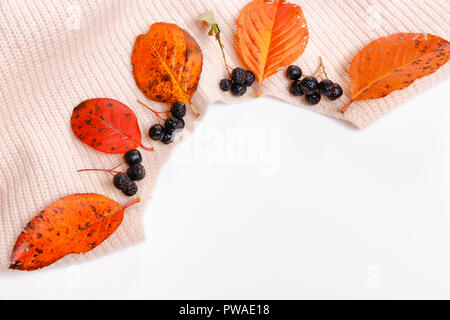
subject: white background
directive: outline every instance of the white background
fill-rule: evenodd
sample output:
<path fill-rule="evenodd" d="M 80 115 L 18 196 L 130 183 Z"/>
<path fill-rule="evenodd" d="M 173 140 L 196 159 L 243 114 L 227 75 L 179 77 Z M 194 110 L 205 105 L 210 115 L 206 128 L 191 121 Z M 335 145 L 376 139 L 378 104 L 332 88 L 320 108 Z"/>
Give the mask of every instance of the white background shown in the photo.
<path fill-rule="evenodd" d="M 146 243 L 98 259 L 71 267 L 31 273 L 0 273 L 0 299 L 21 298 L 75 298 L 216 299 L 377 298 L 450 298 L 450 113 L 449 102 L 450 80 L 405 104 L 366 130 L 358 130 L 339 121 L 268 98 L 256 99 L 250 103 L 229 106 L 213 105 L 197 132 L 180 147 L 163 170 L 145 217 Z M 244 149 L 234 146 L 226 132 L 251 136 L 244 139 Z M 257 150 L 243 155 L 240 164 L 235 156 L 241 150 Z"/>

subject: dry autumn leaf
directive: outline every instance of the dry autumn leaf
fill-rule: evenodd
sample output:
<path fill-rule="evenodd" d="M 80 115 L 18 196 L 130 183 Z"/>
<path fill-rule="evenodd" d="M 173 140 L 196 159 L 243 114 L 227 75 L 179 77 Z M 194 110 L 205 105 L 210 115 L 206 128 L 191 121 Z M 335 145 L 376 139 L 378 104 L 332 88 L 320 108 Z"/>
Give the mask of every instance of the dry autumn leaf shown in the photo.
<path fill-rule="evenodd" d="M 113 99 L 101 98 L 88 100 L 83 102 L 74 109 L 71 119 L 71 125 L 73 133 L 84 143 L 97 150 L 105 153 L 114 154 L 121 154 L 140 147 L 150 151 L 154 151 L 141 145 L 141 134 L 136 115 L 132 110 L 122 103 Z"/>
<path fill-rule="evenodd" d="M 306 21 L 301 8 L 297 5 L 281 0 L 275 0 L 271 1 L 263 0 L 254 0 L 247 5 L 242 11 L 237 21 L 238 28 L 237 35 L 237 44 L 240 56 L 246 67 L 254 73 L 259 83 L 257 94 L 261 95 L 261 88 L 263 81 L 276 73 L 279 69 L 296 61 L 303 53 L 307 46 L 309 38 L 309 33 Z"/>
<path fill-rule="evenodd" d="M 355 56 L 349 70 L 351 90 L 351 101 L 341 109 L 343 114 L 353 102 L 362 100 L 383 98 L 395 90 L 400 90 L 409 86 L 416 80 L 433 73 L 450 60 L 450 48 L 448 40 L 429 34 L 405 33 L 399 33 L 377 39 L 367 46 Z"/>
<path fill-rule="evenodd" d="M 26 271 L 31 271 L 43 268 L 70 254 L 77 254 L 89 252 L 109 237 L 121 224 L 126 209 L 140 200 L 138 199 L 123 207 L 116 202 L 104 196 L 97 194 L 76 194 L 68 196 L 57 201 L 42 211 L 28 223 L 24 230 L 19 236 L 13 249 L 10 269 Z"/>
<path fill-rule="evenodd" d="M 152 100 L 169 104 L 176 102 L 190 103 L 192 110 L 197 117 L 198 113 L 192 104 L 191 100 L 198 86 L 203 64 L 203 56 L 199 45 L 189 33 L 174 24 L 162 23 L 155 23 L 151 27 L 147 34 L 138 36 L 134 48 L 132 56 L 133 73 L 137 84 L 140 89 L 148 98 Z"/>

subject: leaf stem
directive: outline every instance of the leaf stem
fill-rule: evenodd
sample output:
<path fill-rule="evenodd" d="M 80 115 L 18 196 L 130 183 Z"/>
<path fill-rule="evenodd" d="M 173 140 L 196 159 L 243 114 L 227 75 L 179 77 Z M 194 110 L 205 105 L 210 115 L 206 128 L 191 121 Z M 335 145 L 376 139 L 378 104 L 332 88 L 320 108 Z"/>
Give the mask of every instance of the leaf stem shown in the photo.
<path fill-rule="evenodd" d="M 262 86 L 263 82 L 262 81 L 260 82 L 259 83 L 256 93 L 256 97 L 260 97 L 262 94 Z"/>
<path fill-rule="evenodd" d="M 347 111 L 350 106 L 354 101 L 352 100 L 350 100 L 346 105 L 342 107 L 341 112 L 343 114 Z"/>
<path fill-rule="evenodd" d="M 134 200 L 123 207 L 124 209 L 125 210 L 134 205 L 142 201 L 140 200 L 142 199 L 138 198 Z"/>
<path fill-rule="evenodd" d="M 190 107 L 192 111 L 197 118 L 201 115 L 200 114 L 197 110 L 193 103 L 191 101 L 190 103 Z"/>
<path fill-rule="evenodd" d="M 147 151 L 153 152 L 156 150 L 152 147 L 147 147 L 141 144 L 141 148 L 142 148 Z"/>

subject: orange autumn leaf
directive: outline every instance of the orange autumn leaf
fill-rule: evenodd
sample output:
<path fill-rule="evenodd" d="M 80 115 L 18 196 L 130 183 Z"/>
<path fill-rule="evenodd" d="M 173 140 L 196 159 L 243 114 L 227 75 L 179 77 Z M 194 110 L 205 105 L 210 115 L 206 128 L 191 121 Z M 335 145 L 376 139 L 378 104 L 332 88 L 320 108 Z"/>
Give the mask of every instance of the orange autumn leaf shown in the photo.
<path fill-rule="evenodd" d="M 142 141 L 141 133 L 135 113 L 128 107 L 122 103 L 116 100 L 107 98 L 97 98 L 84 101 L 74 108 L 71 119 L 71 128 L 76 137 L 82 142 L 96 150 L 106 153 L 113 154 L 122 154 L 139 147 L 149 151 L 153 150 L 142 145 Z"/>
<path fill-rule="evenodd" d="M 297 5 L 281 0 L 254 0 L 247 5 L 242 11 L 237 21 L 238 28 L 237 35 L 237 44 L 240 56 L 247 69 L 251 70 L 255 75 L 259 83 L 257 94 L 261 95 L 261 88 L 263 81 L 273 75 L 281 68 L 289 65 L 296 61 L 304 52 L 308 43 L 309 37 L 309 33 L 306 21 L 301 8 Z"/>
<path fill-rule="evenodd" d="M 342 109 L 343 114 L 353 102 L 357 101 L 382 98 L 394 91 L 403 89 L 409 86 L 417 79 L 424 77 L 433 73 L 450 60 L 450 48 L 448 40 L 429 34 L 405 33 L 399 33 L 386 37 L 380 38 L 372 42 L 356 55 L 349 70 L 351 90 L 351 101 L 346 105 Z"/>
<path fill-rule="evenodd" d="M 104 196 L 97 194 L 75 194 L 60 199 L 36 215 L 27 225 L 24 230 L 19 236 L 13 249 L 10 269 L 31 271 L 43 268 L 55 262 L 68 254 L 77 254 L 89 252 L 109 237 L 121 225 L 125 209 L 141 200 L 138 199 L 127 205 L 123 206 Z"/>
<path fill-rule="evenodd" d="M 138 36 L 135 43 L 132 56 L 133 73 L 137 84 L 141 91 L 150 99 L 159 102 L 170 104 L 177 102 L 190 103 L 192 110 L 197 117 L 199 115 L 194 106 L 192 105 L 191 100 L 198 86 L 203 65 L 203 55 L 200 47 L 193 37 L 187 32 L 174 24 L 164 23 L 155 23 L 151 27 L 147 34 Z"/>

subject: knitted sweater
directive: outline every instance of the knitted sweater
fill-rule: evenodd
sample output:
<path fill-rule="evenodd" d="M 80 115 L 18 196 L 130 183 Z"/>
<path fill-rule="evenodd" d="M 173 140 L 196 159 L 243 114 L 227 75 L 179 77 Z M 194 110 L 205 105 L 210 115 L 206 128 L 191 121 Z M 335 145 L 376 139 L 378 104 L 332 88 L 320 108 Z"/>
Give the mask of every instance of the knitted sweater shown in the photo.
<path fill-rule="evenodd" d="M 195 20 L 207 10 L 213 10 L 223 32 L 224 45 L 232 66 L 240 65 L 233 43 L 236 26 L 235 21 L 247 0 L 169 0 L 159 1 L 137 0 L 1 0 L 0 5 L 0 132 L 1 136 L 0 155 L 0 271 L 9 267 L 11 250 L 17 237 L 28 221 L 38 212 L 59 198 L 70 194 L 91 192 L 104 194 L 124 204 L 128 200 L 111 186 L 110 177 L 94 174 L 78 175 L 77 170 L 81 168 L 108 168 L 121 161 L 120 157 L 99 153 L 80 143 L 72 133 L 69 122 L 73 108 L 84 100 L 97 97 L 109 97 L 122 101 L 136 112 L 142 128 L 148 128 L 156 120 L 135 102 L 137 98 L 162 110 L 165 106 L 147 100 L 137 87 L 132 75 L 130 58 L 135 38 L 148 30 L 152 23 L 162 21 L 176 23 L 191 33 L 201 46 L 204 54 L 204 69 L 198 90 L 193 101 L 203 116 L 207 110 L 208 105 L 215 101 L 233 103 L 237 99 L 220 91 L 217 83 L 225 74 L 225 70 L 218 67 L 222 62 L 217 43 L 207 35 L 207 28 Z M 429 77 L 417 81 L 406 90 L 395 92 L 384 99 L 355 103 L 344 117 L 339 112 L 342 102 L 349 98 L 349 83 L 346 72 L 354 55 L 375 38 L 398 32 L 416 32 L 431 33 L 450 39 L 448 16 L 450 12 L 450 1 L 434 0 L 294 0 L 302 6 L 310 31 L 310 40 L 307 50 L 297 63 L 310 75 L 317 68 L 319 56 L 323 57 L 330 77 L 342 84 L 346 94 L 339 102 L 323 102 L 312 110 L 349 122 L 358 127 L 366 127 L 406 100 L 447 77 L 450 71 L 448 65 Z M 91 252 L 83 256 L 73 255 L 65 258 L 57 264 L 71 263 L 104 254 L 141 241 L 144 237 L 141 221 L 143 211 L 157 180 L 159 170 L 167 160 L 174 146 L 158 145 L 155 153 L 145 157 L 144 163 L 151 175 L 139 185 L 143 203 L 128 210 L 123 223 L 114 235 Z M 288 93 L 288 83 L 281 72 L 264 82 L 263 94 L 277 97 L 294 105 L 307 108 L 306 104 Z M 187 119 L 187 129 L 190 133 L 202 118 L 194 119 L 190 115 Z M 254 99 L 250 94 L 246 99 Z"/>

